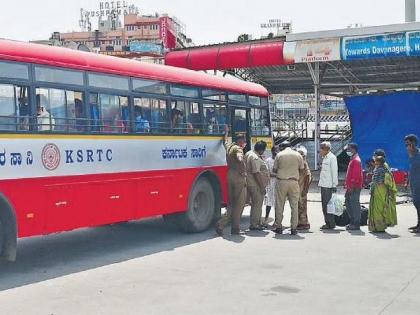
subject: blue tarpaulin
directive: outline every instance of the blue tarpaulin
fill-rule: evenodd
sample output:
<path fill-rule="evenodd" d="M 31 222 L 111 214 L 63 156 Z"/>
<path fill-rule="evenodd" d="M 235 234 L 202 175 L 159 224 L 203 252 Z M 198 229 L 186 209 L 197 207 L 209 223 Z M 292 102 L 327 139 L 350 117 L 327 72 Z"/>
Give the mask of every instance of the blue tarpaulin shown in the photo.
<path fill-rule="evenodd" d="M 360 155 L 363 163 L 370 158 L 375 150 L 380 148 L 385 150 L 390 167 L 402 170 L 408 170 L 408 158 L 404 142 L 404 137 L 408 134 L 413 133 L 420 136 L 420 92 L 397 92 L 392 94 L 357 96 L 345 98 L 345 102 L 349 112 L 353 135 L 353 142 L 356 142 L 359 146 Z"/>

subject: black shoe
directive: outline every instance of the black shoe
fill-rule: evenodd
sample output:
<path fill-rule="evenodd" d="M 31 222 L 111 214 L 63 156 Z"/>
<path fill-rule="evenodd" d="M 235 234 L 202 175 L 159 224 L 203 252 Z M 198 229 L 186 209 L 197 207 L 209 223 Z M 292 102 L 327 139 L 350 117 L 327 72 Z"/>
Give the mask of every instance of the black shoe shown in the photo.
<path fill-rule="evenodd" d="M 346 226 L 346 230 L 351 231 L 359 231 L 360 229 L 361 228 L 353 225 L 349 225 L 348 228 Z"/>
<path fill-rule="evenodd" d="M 297 226 L 297 230 L 310 230 L 310 224 L 302 224 Z"/>
<path fill-rule="evenodd" d="M 266 228 L 263 226 L 250 226 L 249 229 L 251 231 L 262 231 Z"/>
<path fill-rule="evenodd" d="M 232 230 L 231 233 L 231 235 L 245 235 L 245 232 L 241 230 Z"/>
<path fill-rule="evenodd" d="M 324 230 L 331 230 L 335 228 L 330 227 L 330 226 L 326 224 L 324 225 L 319 229 Z"/>
<path fill-rule="evenodd" d="M 295 229 L 291 229 L 291 233 L 289 234 L 293 235 L 297 235 L 298 233 L 299 232 Z"/>
<path fill-rule="evenodd" d="M 419 228 L 420 226 L 420 224 L 417 225 L 409 228 L 407 229 L 410 230 L 415 230 Z"/>
<path fill-rule="evenodd" d="M 278 227 L 274 229 L 273 228 L 273 232 L 277 234 L 283 234 L 283 228 L 282 227 Z"/>

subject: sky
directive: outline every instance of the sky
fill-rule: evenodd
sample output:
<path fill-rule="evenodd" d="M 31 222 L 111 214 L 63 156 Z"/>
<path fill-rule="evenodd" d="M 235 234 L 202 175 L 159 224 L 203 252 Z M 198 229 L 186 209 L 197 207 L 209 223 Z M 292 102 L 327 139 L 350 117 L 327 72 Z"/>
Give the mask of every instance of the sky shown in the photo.
<path fill-rule="evenodd" d="M 141 14 L 167 13 L 171 16 L 175 16 L 186 25 L 186 32 L 195 44 L 209 44 L 236 40 L 239 35 L 244 33 L 253 34 L 255 39 L 269 32 L 260 30 L 260 24 L 265 23 L 270 19 L 280 19 L 284 21 L 293 23 L 293 33 L 301 32 L 343 28 L 356 23 L 368 26 L 398 23 L 404 22 L 404 0 L 231 0 L 127 0 L 137 6 Z M 81 8 L 96 10 L 99 5 L 99 0 L 2 0 L 2 17 L 0 21 L 0 38 L 5 38 L 24 41 L 46 39 L 55 31 L 63 32 L 75 30 L 79 30 L 78 23 Z M 417 15 L 420 19 L 420 1 L 417 1 Z"/>

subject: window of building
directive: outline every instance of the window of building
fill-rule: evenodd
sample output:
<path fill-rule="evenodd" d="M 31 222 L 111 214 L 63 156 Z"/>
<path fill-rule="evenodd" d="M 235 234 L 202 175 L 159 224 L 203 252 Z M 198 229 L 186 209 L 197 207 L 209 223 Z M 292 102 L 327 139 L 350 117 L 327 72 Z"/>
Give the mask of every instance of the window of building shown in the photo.
<path fill-rule="evenodd" d="M 204 132 L 210 134 L 223 134 L 225 130 L 226 126 L 228 122 L 227 119 L 227 115 L 226 106 L 222 104 L 203 104 L 204 126 Z"/>
<path fill-rule="evenodd" d="M 166 94 L 166 89 L 167 85 L 163 82 L 157 81 L 147 80 L 137 79 L 133 79 L 133 90 L 136 92 L 146 93 L 161 94 Z"/>
<path fill-rule="evenodd" d="M 91 131 L 105 133 L 126 133 L 130 130 L 129 125 L 130 116 L 128 104 L 128 98 L 124 96 L 113 95 L 98 93 L 90 93 L 90 115 L 91 119 L 90 121 Z"/>
<path fill-rule="evenodd" d="M 106 75 L 89 73 L 88 76 L 89 81 L 89 85 L 93 87 L 112 89 L 127 90 L 129 89 L 129 82 L 128 78 Z"/>
<path fill-rule="evenodd" d="M 26 65 L 21 64 L 4 62 L 0 62 L 0 77 L 2 77 L 14 79 L 21 79 L 28 80 L 29 78 L 29 67 Z"/>
<path fill-rule="evenodd" d="M 83 93 L 76 91 L 56 89 L 36 88 L 36 95 L 37 123 L 38 131 L 50 131 L 69 132 L 73 133 L 86 131 L 86 122 L 83 103 Z"/>
<path fill-rule="evenodd" d="M 28 88 L 20 86 L 12 85 L 0 84 L 0 130 L 7 131 L 29 131 L 29 121 L 30 113 L 28 99 Z"/>
<path fill-rule="evenodd" d="M 171 85 L 170 88 L 170 92 L 172 95 L 185 97 L 194 98 L 198 98 L 198 89 L 193 87 L 178 85 Z"/>
<path fill-rule="evenodd" d="M 83 72 L 78 71 L 62 70 L 64 69 L 51 68 L 36 66 L 35 69 L 35 77 L 36 81 L 45 82 L 58 83 L 76 85 L 84 85 Z"/>

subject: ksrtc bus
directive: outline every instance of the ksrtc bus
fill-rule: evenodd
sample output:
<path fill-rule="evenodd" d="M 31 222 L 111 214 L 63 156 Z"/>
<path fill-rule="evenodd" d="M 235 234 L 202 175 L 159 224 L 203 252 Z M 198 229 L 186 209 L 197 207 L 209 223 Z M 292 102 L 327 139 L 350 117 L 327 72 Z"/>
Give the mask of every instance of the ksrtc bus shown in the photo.
<path fill-rule="evenodd" d="M 186 231 L 197 232 L 207 229 L 227 201 L 225 151 L 221 140 L 226 126 L 230 127 L 233 138 L 240 134 L 246 135 L 249 144 L 261 139 L 271 142 L 271 135 L 267 91 L 263 86 L 234 79 L 227 79 L 182 69 L 54 47 L 4 40 L 0 40 L 0 254 L 3 259 L 12 260 L 16 258 L 17 238 L 41 235 L 162 215 Z"/>

